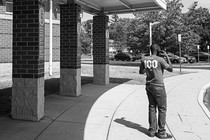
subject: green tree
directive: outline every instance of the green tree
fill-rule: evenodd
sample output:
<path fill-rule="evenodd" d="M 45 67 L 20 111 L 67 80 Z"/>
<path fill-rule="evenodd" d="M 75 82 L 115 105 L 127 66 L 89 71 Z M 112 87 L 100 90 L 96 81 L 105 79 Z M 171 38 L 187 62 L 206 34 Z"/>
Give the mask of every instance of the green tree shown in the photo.
<path fill-rule="evenodd" d="M 110 21 L 115 23 L 119 21 L 119 16 L 117 14 L 113 14 L 115 15 L 112 15 Z"/>
<path fill-rule="evenodd" d="M 92 45 L 91 47 L 92 38 L 91 31 L 92 33 L 91 29 L 91 25 L 93 22 L 92 20 L 88 20 L 82 23 L 80 38 L 81 45 L 81 49 L 82 53 L 87 54 L 91 52 L 91 49 Z"/>
<path fill-rule="evenodd" d="M 141 21 L 137 19 L 132 19 L 134 20 L 131 20 L 130 24 L 127 25 L 129 25 L 127 29 L 127 46 L 135 53 L 144 52 L 148 52 L 149 36 L 148 25 L 146 23 L 142 22 Z"/>
<path fill-rule="evenodd" d="M 135 13 L 135 18 L 133 22 L 132 28 L 129 33 L 128 38 L 127 44 L 133 48 L 134 49 L 139 48 L 139 51 L 148 51 L 149 39 L 149 23 L 158 22 L 156 21 L 160 22 L 159 24 L 155 25 L 152 26 L 152 32 L 153 42 L 160 44 L 161 48 L 174 53 L 178 52 L 178 43 L 177 38 L 178 34 L 182 34 L 182 51 L 185 52 L 189 52 L 196 44 L 200 40 L 199 35 L 198 35 L 190 28 L 186 25 L 185 26 L 185 21 L 183 18 L 182 9 L 183 5 L 180 0 L 167 0 L 167 10 L 163 11 L 157 11 L 147 12 Z"/>
<path fill-rule="evenodd" d="M 167 0 L 167 10 L 160 12 L 161 18 L 161 23 L 158 29 L 155 30 L 155 35 L 158 35 L 158 32 L 161 32 L 161 36 L 158 39 L 162 47 L 167 50 L 170 51 L 174 52 L 178 50 L 178 46 L 177 37 L 178 34 L 182 33 L 182 28 L 186 28 L 183 25 L 181 9 L 183 6 L 183 4 L 179 1 L 181 0 Z"/>
<path fill-rule="evenodd" d="M 81 47 L 81 51 L 83 54 L 87 54 L 90 53 L 91 49 L 91 39 L 88 33 L 86 33 L 84 29 L 81 29 L 80 37 Z"/>
<path fill-rule="evenodd" d="M 82 25 L 84 29 L 84 30 L 88 35 L 91 39 L 92 30 L 91 32 L 92 28 L 91 30 L 92 27 L 91 27 L 93 23 L 93 20 L 91 19 L 89 20 L 88 20 L 82 23 Z"/>
<path fill-rule="evenodd" d="M 181 7 L 184 7 L 180 1 L 181 0 L 173 0 L 171 1 L 167 0 L 167 10 L 163 11 L 142 12 L 137 13 L 133 14 L 135 15 L 135 20 L 138 20 L 136 27 L 137 27 L 135 32 L 130 34 L 130 38 L 135 37 L 133 38 L 138 38 L 138 43 L 139 47 L 141 48 L 140 51 L 144 50 L 148 51 L 149 39 L 149 23 L 160 22 L 159 24 L 155 25 L 152 26 L 152 41 L 157 43 L 161 45 L 162 49 L 170 50 L 171 51 L 175 49 L 173 48 L 177 48 L 177 34 L 181 32 L 181 27 L 182 23 L 181 16 L 182 18 Z M 136 42 L 137 39 L 132 39 Z"/>
<path fill-rule="evenodd" d="M 60 9 L 59 2 L 58 0 L 52 0 L 52 5 L 53 3 L 52 8 L 52 10 L 55 18 L 57 18 L 57 14 L 60 13 Z M 45 11 L 49 12 L 50 8 L 50 0 L 43 0 L 45 3 Z"/>
<path fill-rule="evenodd" d="M 207 8 L 203 8 L 201 7 L 197 8 L 198 2 L 194 2 L 190 7 L 188 12 L 184 14 L 185 25 L 189 27 L 192 31 L 200 37 L 200 38 L 197 42 L 196 40 L 196 44 L 194 44 L 194 49 L 195 51 L 196 47 L 198 44 L 201 45 L 201 51 L 206 51 L 207 47 L 206 48 L 208 41 L 210 44 L 210 14 L 208 9 Z"/>
<path fill-rule="evenodd" d="M 125 19 L 127 18 L 121 19 L 120 17 L 119 21 L 115 22 L 112 22 L 109 26 L 110 39 L 114 40 L 114 45 L 117 50 L 121 50 L 122 51 L 127 48 L 127 44 L 126 46 L 127 40 L 127 32 L 126 32 L 128 24 L 129 24 L 130 19 Z"/>

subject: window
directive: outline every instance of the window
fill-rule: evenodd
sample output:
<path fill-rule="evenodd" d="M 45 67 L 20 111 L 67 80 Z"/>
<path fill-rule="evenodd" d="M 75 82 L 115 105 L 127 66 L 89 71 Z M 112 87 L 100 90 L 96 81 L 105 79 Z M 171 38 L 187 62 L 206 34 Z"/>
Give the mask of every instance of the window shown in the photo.
<path fill-rule="evenodd" d="M 6 8 L 6 13 L 11 14 L 12 14 L 13 10 L 13 2 L 8 1 L 7 0 L 5 4 Z"/>

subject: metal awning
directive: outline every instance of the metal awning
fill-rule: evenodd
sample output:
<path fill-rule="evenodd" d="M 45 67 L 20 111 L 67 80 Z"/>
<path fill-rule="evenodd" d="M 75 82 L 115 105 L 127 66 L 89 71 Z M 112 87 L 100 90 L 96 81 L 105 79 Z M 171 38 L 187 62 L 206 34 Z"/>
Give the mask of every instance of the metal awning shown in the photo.
<path fill-rule="evenodd" d="M 141 11 L 161 10 L 166 10 L 166 4 L 165 0 L 60 0 L 61 3 L 67 3 L 67 1 L 74 1 L 82 6 L 83 11 L 95 15 L 101 12 L 103 12 L 108 15 L 111 14 L 112 14 L 131 13 Z"/>

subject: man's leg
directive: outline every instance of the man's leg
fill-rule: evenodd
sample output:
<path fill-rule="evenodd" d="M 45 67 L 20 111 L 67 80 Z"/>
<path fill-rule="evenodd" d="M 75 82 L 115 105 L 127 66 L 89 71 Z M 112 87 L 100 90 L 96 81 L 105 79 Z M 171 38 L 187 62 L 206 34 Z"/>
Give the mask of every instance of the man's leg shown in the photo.
<path fill-rule="evenodd" d="M 153 95 L 152 94 L 150 85 L 147 85 L 146 88 L 148 98 L 149 102 L 149 136 L 154 136 L 157 129 L 157 123 L 156 110 L 157 104 L 155 99 Z"/>
<path fill-rule="evenodd" d="M 166 131 L 165 128 L 166 120 L 166 116 L 167 102 L 166 100 L 167 96 L 165 91 L 165 87 L 163 86 L 157 86 L 156 88 L 155 86 L 156 94 L 156 100 L 158 107 L 158 124 L 159 128 L 158 131 L 159 133 L 164 135 Z"/>
<path fill-rule="evenodd" d="M 166 121 L 166 116 L 167 102 L 166 100 L 167 98 L 165 90 L 165 87 L 163 86 L 155 86 L 154 89 L 155 87 L 156 95 L 156 100 L 158 107 L 158 127 L 159 125 L 158 133 L 156 133 L 156 136 L 161 139 L 165 139 L 172 138 L 172 136 L 170 134 L 166 133 L 165 127 Z"/>

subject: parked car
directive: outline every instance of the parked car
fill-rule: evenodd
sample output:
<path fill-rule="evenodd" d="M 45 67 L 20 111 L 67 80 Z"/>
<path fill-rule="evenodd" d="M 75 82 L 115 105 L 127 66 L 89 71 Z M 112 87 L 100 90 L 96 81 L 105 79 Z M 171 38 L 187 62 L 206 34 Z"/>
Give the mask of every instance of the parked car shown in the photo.
<path fill-rule="evenodd" d="M 199 52 L 199 61 L 208 61 L 209 58 L 210 60 L 210 54 L 209 54 L 205 52 Z M 192 52 L 188 55 L 193 56 L 194 56 L 198 62 L 198 52 Z"/>
<path fill-rule="evenodd" d="M 134 58 L 132 59 L 133 61 L 140 60 L 142 58 L 142 54 L 136 54 L 132 56 Z"/>
<path fill-rule="evenodd" d="M 179 63 L 180 61 L 180 57 L 176 55 L 175 55 L 172 53 L 168 52 L 167 55 L 168 53 L 169 58 L 172 63 Z M 181 57 L 181 63 L 187 63 L 187 59 L 183 57 Z M 165 59 L 166 61 L 166 58 L 164 54 L 163 53 L 159 53 L 159 55 L 157 55 Z M 150 54 L 151 53 L 147 53 L 142 56 L 149 56 Z"/>
<path fill-rule="evenodd" d="M 117 53 L 114 57 L 116 61 L 120 61 L 118 60 L 126 61 L 124 60 L 129 61 L 134 60 L 132 55 L 126 52 L 121 52 Z"/>
<path fill-rule="evenodd" d="M 149 53 L 145 53 L 141 55 L 143 56 L 141 57 L 145 56 L 149 56 L 151 54 Z"/>
<path fill-rule="evenodd" d="M 158 56 L 164 58 L 166 61 L 166 58 L 164 54 L 163 53 L 159 53 Z M 143 56 L 141 57 L 148 56 L 150 55 L 150 53 L 146 53 L 141 55 Z"/>
<path fill-rule="evenodd" d="M 179 56 L 175 55 L 172 53 L 168 52 L 168 54 L 169 58 L 172 63 L 180 63 L 181 60 L 181 64 L 182 63 L 187 63 L 187 59 L 183 57 L 182 56 L 180 60 L 180 58 Z"/>
<path fill-rule="evenodd" d="M 181 57 L 181 63 L 188 63 L 188 61 L 185 57 Z"/>
<path fill-rule="evenodd" d="M 109 52 L 109 60 L 113 61 L 114 59 L 115 53 Z"/>
<path fill-rule="evenodd" d="M 196 62 L 196 58 L 193 56 L 187 55 L 189 54 L 184 54 L 183 57 L 186 58 L 189 63 L 195 63 Z"/>

